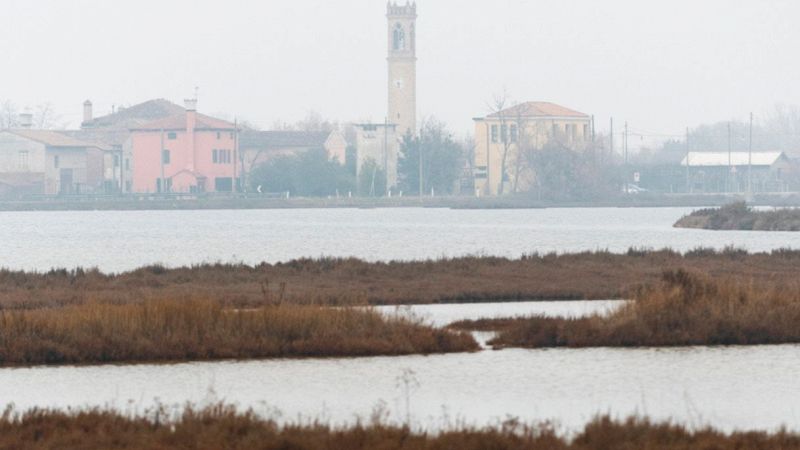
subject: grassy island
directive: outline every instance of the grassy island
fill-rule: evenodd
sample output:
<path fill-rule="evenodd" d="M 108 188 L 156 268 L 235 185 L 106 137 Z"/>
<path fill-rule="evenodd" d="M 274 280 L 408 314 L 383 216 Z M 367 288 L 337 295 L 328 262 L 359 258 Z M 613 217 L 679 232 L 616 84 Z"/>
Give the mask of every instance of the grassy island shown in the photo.
<path fill-rule="evenodd" d="M 625 421 L 617 421 L 604 417 L 596 418 L 569 440 L 560 436 L 547 426 L 525 426 L 510 422 L 501 427 L 489 428 L 459 428 L 435 434 L 412 431 L 405 427 L 384 424 L 379 421 L 337 428 L 320 424 L 296 425 L 280 425 L 250 413 L 237 413 L 233 407 L 217 406 L 199 410 L 187 408 L 177 419 L 151 412 L 150 417 L 133 417 L 103 410 L 73 411 L 35 410 L 20 414 L 8 411 L 0 419 L 0 448 L 27 449 L 157 449 L 231 449 L 363 450 L 372 449 L 434 450 L 456 449 L 465 450 L 574 450 L 645 449 L 678 450 L 691 449 L 740 449 L 783 450 L 800 449 L 800 435 L 785 431 L 723 433 L 710 428 L 695 430 L 676 425 L 632 418 Z"/>
<path fill-rule="evenodd" d="M 150 266 L 119 274 L 108 274 L 92 269 L 58 269 L 40 273 L 8 270 L 0 270 L 0 309 L 50 308 L 95 302 L 121 304 L 138 303 L 154 298 L 194 298 L 199 295 L 213 299 L 233 308 L 253 308 L 278 304 L 349 305 L 414 304 L 461 302 L 532 300 L 615 299 L 628 298 L 641 285 L 657 282 L 663 271 L 683 269 L 706 272 L 712 277 L 727 276 L 750 279 L 759 284 L 787 283 L 796 279 L 800 268 L 800 250 L 780 250 L 764 253 L 751 253 L 734 249 L 716 251 L 702 248 L 684 253 L 671 250 L 630 250 L 621 254 L 604 251 L 563 254 L 533 254 L 515 259 L 492 257 L 465 257 L 424 261 L 392 262 L 370 262 L 348 258 L 303 259 L 274 264 L 209 264 L 176 268 Z"/>
<path fill-rule="evenodd" d="M 679 220 L 674 226 L 680 228 L 693 228 L 715 230 L 744 230 L 767 231 L 800 231 L 800 208 L 793 208 L 759 211 L 747 206 L 743 201 L 718 208 L 703 209 L 695 211 Z"/>
<path fill-rule="evenodd" d="M 80 364 L 270 358 L 275 357 L 318 357 L 426 354 L 477 350 L 478 346 L 471 336 L 421 325 L 402 318 L 386 318 L 376 312 L 362 309 L 280 306 L 238 311 L 223 308 L 218 302 L 203 300 L 151 300 L 141 303 L 120 305 L 106 304 L 90 304 L 48 309 L 0 311 L 0 366 L 52 364 Z"/>
<path fill-rule="evenodd" d="M 540 317 L 456 322 L 450 326 L 455 329 L 499 330 L 498 336 L 488 343 L 497 347 L 611 347 L 780 344 L 785 343 L 800 343 L 800 286 L 796 283 L 771 287 L 754 287 L 752 283 L 728 279 L 714 280 L 706 276 L 679 270 L 664 273 L 661 281 L 640 290 L 631 301 L 610 314 L 573 319 Z"/>

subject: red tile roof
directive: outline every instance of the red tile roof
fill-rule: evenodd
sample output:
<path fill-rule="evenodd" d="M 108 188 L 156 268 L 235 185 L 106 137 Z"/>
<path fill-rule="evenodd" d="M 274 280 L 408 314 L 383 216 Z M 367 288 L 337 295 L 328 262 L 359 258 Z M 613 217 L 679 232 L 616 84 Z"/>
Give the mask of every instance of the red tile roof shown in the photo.
<path fill-rule="evenodd" d="M 185 108 L 164 99 L 154 99 L 129 107 L 119 107 L 116 112 L 105 116 L 98 117 L 88 122 L 82 123 L 82 128 L 89 128 L 93 129 L 102 128 L 114 128 L 128 130 L 159 119 L 182 113 Z"/>
<path fill-rule="evenodd" d="M 162 130 L 185 130 L 187 122 L 185 110 L 183 113 L 178 114 L 151 122 L 145 124 L 132 129 L 132 131 L 141 130 L 147 131 Z M 196 129 L 215 130 L 235 130 L 235 126 L 233 123 L 202 114 L 196 113 L 197 117 L 196 122 Z"/>
<path fill-rule="evenodd" d="M 528 102 L 517 105 L 489 115 L 490 118 L 505 117 L 514 117 L 518 116 L 527 117 L 565 117 L 588 118 L 588 115 L 550 102 L 541 102 L 536 101 L 532 102 Z"/>

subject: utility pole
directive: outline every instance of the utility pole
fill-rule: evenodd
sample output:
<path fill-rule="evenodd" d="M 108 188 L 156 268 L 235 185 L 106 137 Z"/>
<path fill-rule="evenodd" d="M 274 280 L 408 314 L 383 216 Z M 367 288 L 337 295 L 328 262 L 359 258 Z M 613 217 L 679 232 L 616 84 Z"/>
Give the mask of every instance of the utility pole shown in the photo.
<path fill-rule="evenodd" d="M 609 134 L 610 140 L 610 148 L 609 153 L 613 162 L 614 146 L 614 125 L 613 116 L 610 120 L 610 130 Z"/>
<path fill-rule="evenodd" d="M 623 143 L 624 157 L 624 162 L 627 167 L 628 163 L 628 125 L 627 120 L 624 125 L 624 139 Z"/>
<path fill-rule="evenodd" d="M 690 152 L 689 133 L 689 129 L 687 126 L 686 131 L 686 192 L 691 194 L 690 171 Z"/>
<path fill-rule="evenodd" d="M 753 132 L 753 112 L 750 113 L 749 134 L 748 157 L 748 171 L 747 178 L 748 176 L 747 185 L 747 194 L 748 200 L 752 200 L 752 154 Z"/>
<path fill-rule="evenodd" d="M 629 181 L 630 181 L 628 177 L 629 173 L 628 158 L 628 123 L 627 120 L 624 124 L 623 150 L 624 168 L 625 192 L 626 194 L 629 193 Z"/>
<path fill-rule="evenodd" d="M 232 189 L 231 193 L 234 194 L 238 192 L 240 183 L 237 178 L 238 154 L 238 118 L 234 118 L 234 145 L 232 158 L 233 166 L 233 170 Z"/>
<path fill-rule="evenodd" d="M 384 130 L 383 158 L 383 166 L 385 182 L 384 191 L 384 196 L 388 196 L 389 190 L 389 181 L 388 158 L 388 125 L 389 127 L 388 117 L 385 117 Z"/>
<path fill-rule="evenodd" d="M 125 192 L 125 158 L 124 149 L 121 147 L 119 150 L 119 170 L 120 168 L 119 177 L 119 194 L 123 195 Z"/>
<path fill-rule="evenodd" d="M 732 149 L 731 138 L 731 125 L 730 120 L 727 125 L 728 152 L 728 170 L 726 178 L 726 192 L 731 192 L 731 184 L 732 158 L 731 153 Z"/>
<path fill-rule="evenodd" d="M 164 144 L 164 132 L 163 127 L 160 131 L 160 165 L 161 179 L 159 183 L 160 193 L 164 193 L 166 191 L 165 187 L 164 160 L 165 153 Z"/>
<path fill-rule="evenodd" d="M 422 139 L 418 139 L 417 145 L 419 156 L 419 175 L 418 173 L 419 181 L 419 196 L 421 200 L 423 196 L 424 185 L 423 180 L 423 158 L 422 151 L 423 153 Z M 487 166 L 487 180 L 488 178 L 488 164 Z M 487 158 L 487 162 L 489 161 Z"/>

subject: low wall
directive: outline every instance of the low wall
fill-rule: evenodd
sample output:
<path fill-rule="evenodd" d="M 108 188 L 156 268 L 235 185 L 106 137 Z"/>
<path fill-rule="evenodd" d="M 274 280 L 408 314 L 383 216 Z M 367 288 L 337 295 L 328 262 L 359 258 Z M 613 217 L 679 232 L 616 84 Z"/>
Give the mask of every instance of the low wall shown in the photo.
<path fill-rule="evenodd" d="M 591 202 L 550 202 L 522 196 L 490 197 L 454 197 L 334 198 L 290 198 L 270 196 L 236 194 L 232 195 L 128 196 L 92 196 L 42 197 L 14 200 L 0 200 L 0 211 L 71 210 L 121 210 L 208 209 L 271 209 L 294 208 L 365 208 L 420 207 L 466 209 L 502 209 L 568 207 L 706 207 L 719 206 L 744 199 L 739 196 L 728 195 L 668 194 L 637 194 Z M 800 193 L 783 194 L 759 194 L 749 203 L 756 206 L 800 207 Z"/>

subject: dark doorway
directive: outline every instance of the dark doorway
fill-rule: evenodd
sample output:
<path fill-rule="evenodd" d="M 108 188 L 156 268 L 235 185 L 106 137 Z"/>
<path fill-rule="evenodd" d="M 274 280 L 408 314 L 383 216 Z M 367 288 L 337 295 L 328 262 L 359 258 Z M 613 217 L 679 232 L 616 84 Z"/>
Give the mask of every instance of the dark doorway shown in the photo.
<path fill-rule="evenodd" d="M 63 195 L 68 195 L 73 193 L 73 169 L 65 169 L 61 168 L 60 171 L 60 188 L 59 193 Z"/>

